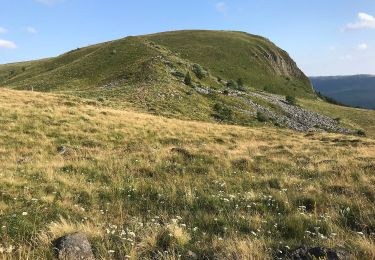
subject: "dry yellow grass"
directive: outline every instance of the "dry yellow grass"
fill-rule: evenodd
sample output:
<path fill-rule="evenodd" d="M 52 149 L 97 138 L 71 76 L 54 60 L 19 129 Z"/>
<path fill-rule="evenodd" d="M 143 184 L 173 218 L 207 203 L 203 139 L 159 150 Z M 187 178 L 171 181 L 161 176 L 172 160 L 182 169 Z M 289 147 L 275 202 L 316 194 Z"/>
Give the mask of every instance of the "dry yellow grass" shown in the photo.
<path fill-rule="evenodd" d="M 81 230 L 89 234 L 98 258 L 114 259 L 127 255 L 131 258 L 158 256 L 163 259 L 185 258 L 192 251 L 200 257 L 267 259 L 302 245 L 344 248 L 352 257 L 374 257 L 375 207 L 375 143 L 373 139 L 335 134 L 313 133 L 307 134 L 267 127 L 253 128 L 169 119 L 128 111 L 116 110 L 100 106 L 94 102 L 73 97 L 0 89 L 0 248 L 14 248 L 8 252 L 0 253 L 0 257 L 34 259 L 52 257 L 52 252 L 48 243 L 65 233 Z M 161 243 L 166 236 L 159 233 L 166 229 L 176 240 Z M 172 231 L 170 224 L 176 222 Z"/>

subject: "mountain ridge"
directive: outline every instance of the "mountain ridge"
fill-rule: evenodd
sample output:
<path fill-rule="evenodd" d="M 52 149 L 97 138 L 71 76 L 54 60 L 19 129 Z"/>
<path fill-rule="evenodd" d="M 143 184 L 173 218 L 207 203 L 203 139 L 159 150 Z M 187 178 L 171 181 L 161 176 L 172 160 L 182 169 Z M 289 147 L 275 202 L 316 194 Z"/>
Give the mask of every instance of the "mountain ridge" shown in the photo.
<path fill-rule="evenodd" d="M 375 75 L 363 74 L 358 75 L 342 76 L 332 76 L 312 77 L 310 78 L 313 84 L 315 89 L 320 92 L 324 95 L 334 99 L 339 102 L 349 106 L 366 108 L 375 110 Z"/>

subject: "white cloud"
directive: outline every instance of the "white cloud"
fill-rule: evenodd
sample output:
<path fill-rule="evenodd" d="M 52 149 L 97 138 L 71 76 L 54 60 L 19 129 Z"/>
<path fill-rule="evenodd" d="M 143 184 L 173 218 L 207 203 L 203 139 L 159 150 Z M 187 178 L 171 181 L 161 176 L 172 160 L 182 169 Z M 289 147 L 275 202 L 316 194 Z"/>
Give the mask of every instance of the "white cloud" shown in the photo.
<path fill-rule="evenodd" d="M 30 33 L 31 34 L 36 34 L 37 32 L 37 30 L 33 27 L 29 26 L 27 27 L 26 28 L 26 32 Z"/>
<path fill-rule="evenodd" d="M 345 28 L 345 29 L 349 30 L 368 29 L 375 29 L 375 17 L 371 15 L 362 12 L 357 14 L 358 18 L 358 19 L 356 22 L 347 24 Z"/>
<path fill-rule="evenodd" d="M 17 47 L 17 46 L 14 42 L 0 39 L 0 48 L 11 49 L 16 49 Z"/>
<path fill-rule="evenodd" d="M 38 2 L 46 5 L 51 5 L 49 6 L 54 5 L 62 2 L 65 0 L 35 0 Z"/>
<path fill-rule="evenodd" d="M 0 33 L 5 33 L 9 31 L 5 28 L 3 27 L 2 27 L 0 27 Z"/>
<path fill-rule="evenodd" d="M 217 12 L 221 13 L 222 15 L 226 16 L 228 11 L 228 8 L 225 2 L 219 2 L 215 4 L 215 8 Z"/>
<path fill-rule="evenodd" d="M 368 45 L 366 43 L 362 43 L 362 44 L 357 45 L 357 49 L 360 50 L 367 50 L 368 49 Z"/>
<path fill-rule="evenodd" d="M 340 60 L 348 61 L 353 59 L 353 56 L 349 54 L 348 54 L 346 55 L 345 55 L 341 57 L 340 56 Z"/>

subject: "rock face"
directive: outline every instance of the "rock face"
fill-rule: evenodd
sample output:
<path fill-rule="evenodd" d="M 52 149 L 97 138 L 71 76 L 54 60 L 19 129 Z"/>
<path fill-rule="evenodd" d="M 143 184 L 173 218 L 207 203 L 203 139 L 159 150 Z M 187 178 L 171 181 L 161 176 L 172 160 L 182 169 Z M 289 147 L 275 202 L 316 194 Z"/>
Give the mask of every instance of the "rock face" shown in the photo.
<path fill-rule="evenodd" d="M 58 239 L 54 242 L 54 248 L 56 251 L 57 258 L 63 260 L 94 260 L 95 258 L 92 251 L 91 245 L 87 238 L 85 234 L 81 233 L 74 233 L 62 237 Z"/>
<path fill-rule="evenodd" d="M 287 259 L 300 260 L 308 260 L 319 259 L 336 260 L 340 260 L 349 259 L 344 253 L 333 249 L 324 248 L 320 247 L 315 247 L 311 248 L 307 247 L 301 247 L 291 252 Z"/>

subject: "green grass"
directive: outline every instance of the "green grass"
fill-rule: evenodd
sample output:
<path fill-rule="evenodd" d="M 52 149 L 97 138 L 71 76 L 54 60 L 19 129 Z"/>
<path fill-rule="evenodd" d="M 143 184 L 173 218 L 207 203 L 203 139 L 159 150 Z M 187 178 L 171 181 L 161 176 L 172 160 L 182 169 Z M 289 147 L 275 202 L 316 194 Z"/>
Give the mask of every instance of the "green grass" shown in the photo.
<path fill-rule="evenodd" d="M 173 51 L 180 54 L 183 58 L 200 64 L 204 67 L 211 71 L 213 75 L 219 76 L 224 79 L 232 79 L 236 81 L 241 78 L 246 86 L 262 89 L 268 88 L 268 91 L 284 95 L 305 96 L 313 96 L 312 86 L 308 79 L 297 67 L 286 52 L 280 49 L 270 41 L 262 37 L 241 32 L 215 31 L 176 31 L 145 36 L 145 38 L 167 47 Z M 290 66 L 290 71 L 285 71 L 273 61 L 272 56 L 276 57 L 279 62 L 284 62 Z"/>
<path fill-rule="evenodd" d="M 117 110 L 106 107 L 99 102 L 68 96 L 26 92 L 0 89 L 0 220 L 0 258 L 43 259 L 52 257 L 51 241 L 67 233 L 81 231 L 87 234 L 99 259 L 117 259 L 127 255 L 135 259 L 149 259 L 157 256 L 162 259 L 187 258 L 190 250 L 200 258 L 273 259 L 281 251 L 303 245 L 343 248 L 351 257 L 369 259 L 375 257 L 375 246 L 373 238 L 375 227 L 374 183 L 375 143 L 372 139 L 334 134 L 314 133 L 306 134 L 268 127 L 244 127 L 170 119 L 124 110 Z"/>

